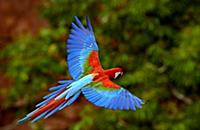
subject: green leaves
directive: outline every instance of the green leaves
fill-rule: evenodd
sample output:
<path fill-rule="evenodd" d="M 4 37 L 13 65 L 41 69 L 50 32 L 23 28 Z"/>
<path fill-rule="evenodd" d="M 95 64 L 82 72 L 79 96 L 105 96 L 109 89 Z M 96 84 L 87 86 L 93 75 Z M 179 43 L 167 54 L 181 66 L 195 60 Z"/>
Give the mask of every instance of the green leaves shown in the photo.
<path fill-rule="evenodd" d="M 65 57 L 65 45 L 64 43 L 60 52 L 59 42 L 60 38 L 64 32 L 64 31 L 58 29 L 56 30 L 57 34 L 55 36 L 53 30 L 49 29 L 45 29 L 40 31 L 42 32 L 35 38 L 27 35 L 27 36 L 22 37 L 15 41 L 15 43 L 9 45 L 1 52 L 1 57 L 8 59 L 9 63 L 4 67 L 4 72 L 6 69 L 6 74 L 11 78 L 15 79 L 13 86 L 9 91 L 8 95 L 5 95 L 8 102 L 14 102 L 21 98 L 25 98 L 27 102 L 35 97 L 36 93 L 40 92 L 46 88 L 48 84 L 52 84 L 54 82 L 49 82 L 55 77 L 62 74 L 65 75 L 66 70 Z M 64 64 L 62 63 L 64 59 Z"/>

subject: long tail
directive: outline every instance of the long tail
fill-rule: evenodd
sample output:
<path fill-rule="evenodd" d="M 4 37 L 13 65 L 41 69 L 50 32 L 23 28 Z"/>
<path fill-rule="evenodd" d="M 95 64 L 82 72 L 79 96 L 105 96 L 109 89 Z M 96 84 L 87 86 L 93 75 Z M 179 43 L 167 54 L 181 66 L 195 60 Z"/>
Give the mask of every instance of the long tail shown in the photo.
<path fill-rule="evenodd" d="M 45 120 L 47 118 L 56 112 L 64 108 L 74 102 L 79 96 L 81 92 L 81 88 L 82 88 L 91 82 L 95 75 L 91 74 L 88 75 L 76 81 L 70 80 L 65 80 L 57 82 L 61 85 L 59 85 L 51 88 L 48 90 L 55 91 L 43 97 L 44 101 L 43 101 L 36 105 L 37 109 L 28 114 L 23 118 L 18 121 L 18 124 L 22 124 L 27 121 L 32 119 L 32 123 L 38 120 L 43 117 L 44 117 Z"/>

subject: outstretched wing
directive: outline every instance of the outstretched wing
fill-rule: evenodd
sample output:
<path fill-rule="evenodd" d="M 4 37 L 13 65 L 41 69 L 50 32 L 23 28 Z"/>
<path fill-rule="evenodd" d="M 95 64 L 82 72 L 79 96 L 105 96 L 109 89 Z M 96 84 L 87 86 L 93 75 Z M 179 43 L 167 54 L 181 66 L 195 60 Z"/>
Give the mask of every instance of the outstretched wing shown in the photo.
<path fill-rule="evenodd" d="M 136 110 L 136 107 L 141 108 L 143 103 L 143 101 L 134 95 L 132 94 L 127 90 L 114 83 L 107 78 L 103 80 L 98 82 L 94 82 L 89 86 L 82 89 L 82 92 L 87 99 L 88 100 L 95 105 L 101 107 L 103 107 L 116 110 Z"/>
<path fill-rule="evenodd" d="M 93 31 L 89 18 L 87 18 L 87 27 L 84 27 L 77 17 L 75 15 L 76 24 L 72 22 L 72 28 L 70 31 L 69 37 L 67 41 L 67 59 L 68 67 L 70 74 L 72 77 L 72 78 L 76 80 L 80 78 L 83 74 L 87 72 L 90 66 L 89 63 L 89 58 L 97 61 L 99 66 L 100 64 L 98 57 L 98 48 Z"/>

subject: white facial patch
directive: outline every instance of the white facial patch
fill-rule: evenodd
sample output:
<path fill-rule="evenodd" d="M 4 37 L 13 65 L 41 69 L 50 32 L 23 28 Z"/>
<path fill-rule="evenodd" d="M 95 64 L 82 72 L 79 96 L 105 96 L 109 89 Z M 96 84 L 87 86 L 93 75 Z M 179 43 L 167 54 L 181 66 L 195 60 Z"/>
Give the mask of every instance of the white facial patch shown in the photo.
<path fill-rule="evenodd" d="M 123 72 L 116 72 L 115 75 L 114 79 L 115 79 L 121 74 L 122 76 Z"/>

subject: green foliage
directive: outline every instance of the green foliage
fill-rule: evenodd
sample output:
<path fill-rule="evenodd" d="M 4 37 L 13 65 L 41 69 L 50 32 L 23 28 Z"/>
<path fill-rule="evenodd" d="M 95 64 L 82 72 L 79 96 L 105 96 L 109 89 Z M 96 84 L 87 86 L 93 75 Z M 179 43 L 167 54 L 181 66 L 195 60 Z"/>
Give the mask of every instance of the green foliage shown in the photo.
<path fill-rule="evenodd" d="M 65 37 L 68 33 L 68 28 L 75 15 L 83 17 L 89 16 L 91 20 L 100 49 L 100 58 L 104 68 L 109 68 L 117 66 L 121 66 L 125 71 L 125 75 L 117 82 L 140 97 L 146 102 L 142 109 L 135 111 L 115 111 L 103 109 L 96 109 L 92 106 L 86 105 L 84 110 L 80 114 L 81 120 L 73 125 L 71 129 L 79 130 L 96 129 L 94 130 L 107 129 L 112 130 L 116 129 L 139 130 L 153 129 L 158 130 L 195 130 L 200 127 L 199 123 L 200 107 L 199 97 L 200 73 L 200 15 L 199 1 L 195 0 L 183 0 L 179 1 L 167 0 L 143 0 L 121 1 L 113 0 L 109 1 L 103 0 L 97 1 L 91 0 L 87 1 L 81 0 L 74 1 L 70 0 L 45 0 L 40 10 L 42 15 L 49 21 L 50 27 L 42 30 L 40 34 L 36 37 L 26 36 L 21 37 L 14 43 L 4 49 L 0 56 L 9 59 L 9 63 L 1 66 L 8 75 L 15 79 L 15 83 L 8 95 L 5 95 L 11 103 L 23 97 L 26 100 L 33 99 L 36 94 L 44 89 L 51 83 L 58 79 L 58 75 L 65 75 L 66 70 L 65 59 Z"/>
<path fill-rule="evenodd" d="M 40 92 L 48 86 L 52 81 L 54 79 L 59 75 L 65 75 L 66 70 L 65 57 L 65 52 L 62 50 L 65 50 L 65 46 L 60 38 L 65 32 L 64 28 L 62 27 L 55 30 L 47 29 L 42 29 L 37 39 L 30 36 L 23 36 L 16 40 L 16 42 L 5 48 L 2 52 L 0 56 L 6 58 L 4 59 L 9 59 L 9 63 L 2 65 L 2 70 L 6 69 L 6 74 L 10 77 L 16 79 L 8 94 L 6 94 L 7 98 L 6 105 L 10 105 L 15 102 L 21 97 L 27 102 L 30 100 L 36 99 L 35 98 L 36 93 Z M 57 34 L 53 34 L 54 30 Z M 59 46 L 59 43 L 62 44 L 62 46 Z M 51 39 L 48 38 L 51 37 Z"/>

